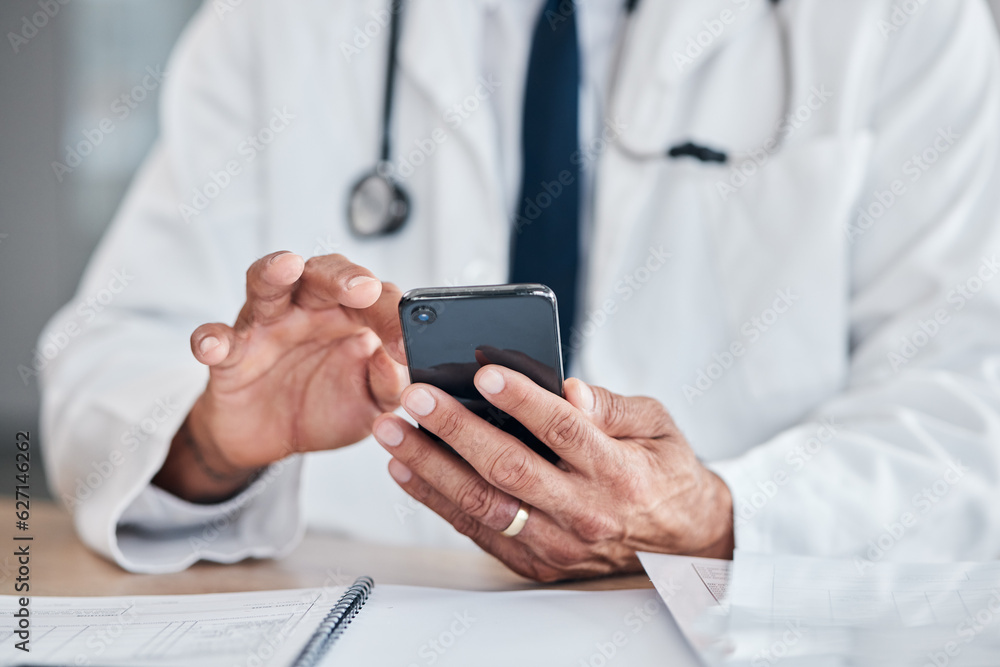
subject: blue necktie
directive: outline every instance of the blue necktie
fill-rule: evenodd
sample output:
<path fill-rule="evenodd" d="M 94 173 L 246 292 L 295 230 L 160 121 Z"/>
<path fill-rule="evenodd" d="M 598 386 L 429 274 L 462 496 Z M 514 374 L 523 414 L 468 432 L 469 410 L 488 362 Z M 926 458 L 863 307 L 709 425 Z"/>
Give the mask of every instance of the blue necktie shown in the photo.
<path fill-rule="evenodd" d="M 579 224 L 581 201 L 581 176 L 579 162 L 579 105 L 580 65 L 575 10 L 562 14 L 559 0 L 547 0 L 534 29 L 526 82 L 522 136 L 523 174 L 512 239 L 511 282 L 535 282 L 547 285 L 556 292 L 563 343 L 564 368 L 568 369 L 571 329 L 575 323 L 579 261 Z"/>

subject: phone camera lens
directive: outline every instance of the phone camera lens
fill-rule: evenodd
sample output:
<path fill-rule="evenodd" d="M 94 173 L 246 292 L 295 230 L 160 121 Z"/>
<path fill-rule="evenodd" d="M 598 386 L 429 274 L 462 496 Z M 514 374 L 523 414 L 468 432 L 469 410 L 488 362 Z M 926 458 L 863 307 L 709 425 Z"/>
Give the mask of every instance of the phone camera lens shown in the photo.
<path fill-rule="evenodd" d="M 431 324 L 437 319 L 437 313 L 433 308 L 426 306 L 421 306 L 414 309 L 411 313 L 411 319 L 418 324 Z"/>

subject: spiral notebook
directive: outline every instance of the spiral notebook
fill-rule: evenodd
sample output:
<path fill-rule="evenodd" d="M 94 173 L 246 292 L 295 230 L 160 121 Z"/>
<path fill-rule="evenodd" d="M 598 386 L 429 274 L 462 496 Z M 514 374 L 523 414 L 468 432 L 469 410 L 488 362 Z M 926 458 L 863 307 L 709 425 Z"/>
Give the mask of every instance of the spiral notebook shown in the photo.
<path fill-rule="evenodd" d="M 0 665 L 59 665 L 89 664 L 93 666 L 216 667 L 220 665 L 250 665 L 264 667 L 323 667 L 337 665 L 498 666 L 596 663 L 614 656 L 614 664 L 659 664 L 668 655 L 671 665 L 696 665 L 685 642 L 656 593 L 652 589 L 599 592 L 532 590 L 505 592 L 483 592 L 391 585 L 375 585 L 370 577 L 361 577 L 348 586 L 347 581 L 326 588 L 199 595 L 111 597 L 32 597 L 30 654 L 15 649 L 16 629 L 10 621 L 0 623 Z M 13 620 L 17 597 L 0 595 L 0 616 Z"/>
<path fill-rule="evenodd" d="M 348 589 L 327 615 L 310 637 L 306 645 L 290 667 L 314 667 L 318 666 L 330 647 L 344 631 L 365 604 L 374 586 L 374 582 L 369 576 L 359 577 Z"/>

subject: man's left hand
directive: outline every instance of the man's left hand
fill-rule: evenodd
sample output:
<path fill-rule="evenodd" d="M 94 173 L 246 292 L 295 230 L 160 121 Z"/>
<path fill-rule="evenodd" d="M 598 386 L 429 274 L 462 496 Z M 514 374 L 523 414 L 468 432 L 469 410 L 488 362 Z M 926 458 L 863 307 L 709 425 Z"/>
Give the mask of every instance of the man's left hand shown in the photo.
<path fill-rule="evenodd" d="M 415 384 L 403 391 L 402 405 L 417 422 L 452 446 L 461 459 L 396 415 L 382 414 L 372 427 L 376 438 L 393 456 L 388 471 L 402 488 L 518 573 L 541 582 L 640 571 L 636 550 L 731 559 L 734 546 L 731 495 L 725 483 L 700 463 L 664 407 L 649 397 L 624 397 L 573 378 L 564 383 L 565 399 L 546 391 L 521 374 L 501 366 L 489 365 L 479 370 L 474 381 L 481 394 L 495 406 L 518 420 L 560 457 L 559 465 L 552 465 L 521 442 L 471 413 L 451 396 L 428 384 Z M 530 507 L 527 523 L 515 538 L 500 535 L 513 521 L 522 500 Z"/>

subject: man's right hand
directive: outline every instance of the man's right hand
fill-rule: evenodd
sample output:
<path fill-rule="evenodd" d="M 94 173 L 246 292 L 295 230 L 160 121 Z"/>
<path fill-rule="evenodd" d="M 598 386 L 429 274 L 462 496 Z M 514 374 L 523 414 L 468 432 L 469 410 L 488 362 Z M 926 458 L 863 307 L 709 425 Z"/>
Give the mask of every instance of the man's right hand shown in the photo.
<path fill-rule="evenodd" d="M 280 251 L 257 260 L 247 272 L 247 300 L 233 327 L 219 323 L 201 325 L 191 336 L 191 348 L 196 358 L 211 369 L 208 384 L 172 443 L 170 453 L 153 483 L 187 500 L 210 502 L 221 500 L 239 491 L 256 471 L 292 453 L 334 449 L 364 439 L 377 416 L 398 406 L 399 395 L 408 382 L 397 308 L 401 293 L 394 285 L 379 282 L 370 272 L 339 255 L 315 257 L 305 262 L 297 255 Z"/>

